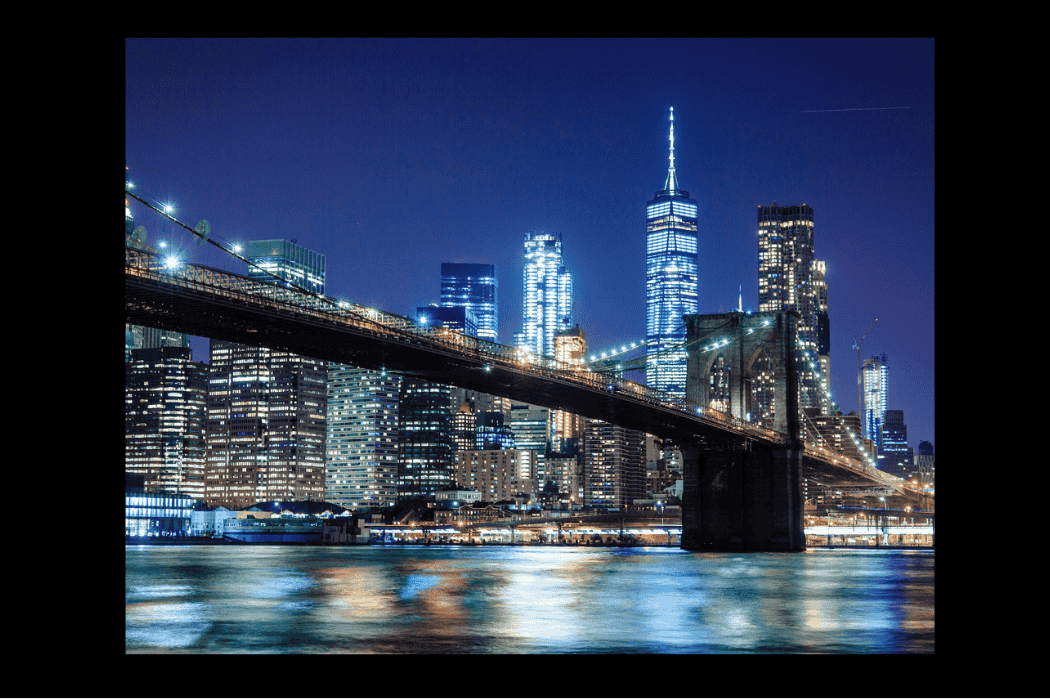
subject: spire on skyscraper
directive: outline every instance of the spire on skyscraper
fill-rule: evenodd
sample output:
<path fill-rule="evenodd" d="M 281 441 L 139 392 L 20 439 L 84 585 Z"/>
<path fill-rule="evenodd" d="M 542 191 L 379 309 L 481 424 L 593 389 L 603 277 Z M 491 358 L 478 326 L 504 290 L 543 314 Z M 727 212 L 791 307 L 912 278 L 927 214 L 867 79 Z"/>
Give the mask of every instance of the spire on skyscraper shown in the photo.
<path fill-rule="evenodd" d="M 669 163 L 669 169 L 664 189 L 668 191 L 673 191 L 678 189 L 678 183 L 675 171 L 674 160 L 674 144 L 673 121 L 673 105 L 670 109 L 670 131 L 669 140 L 670 144 Z"/>

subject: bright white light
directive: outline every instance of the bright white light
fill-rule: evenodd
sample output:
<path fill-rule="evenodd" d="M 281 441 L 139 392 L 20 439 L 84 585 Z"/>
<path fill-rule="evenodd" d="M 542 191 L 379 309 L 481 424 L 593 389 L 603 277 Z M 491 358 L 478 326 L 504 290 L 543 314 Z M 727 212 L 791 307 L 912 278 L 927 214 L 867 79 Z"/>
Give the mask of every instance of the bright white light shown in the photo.
<path fill-rule="evenodd" d="M 165 266 L 169 269 L 173 269 L 177 267 L 179 263 L 177 256 L 172 255 L 165 258 Z"/>

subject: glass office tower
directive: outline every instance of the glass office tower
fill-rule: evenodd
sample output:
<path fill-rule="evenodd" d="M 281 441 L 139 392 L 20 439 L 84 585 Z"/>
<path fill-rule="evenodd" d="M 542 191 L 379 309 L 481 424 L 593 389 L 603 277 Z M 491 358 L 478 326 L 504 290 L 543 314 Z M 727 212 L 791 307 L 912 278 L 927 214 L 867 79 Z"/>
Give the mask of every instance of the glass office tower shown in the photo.
<path fill-rule="evenodd" d="M 664 189 L 655 193 L 655 198 L 647 203 L 646 218 L 647 250 L 646 258 L 647 318 L 646 338 L 648 351 L 647 386 L 684 397 L 686 378 L 686 351 L 677 347 L 686 341 L 686 329 L 682 315 L 698 313 L 698 245 L 697 202 L 689 198 L 689 192 L 679 189 L 674 162 L 673 107 L 672 107 L 670 134 L 670 163 Z"/>
<path fill-rule="evenodd" d="M 569 329 L 572 309 L 572 284 L 571 275 L 565 268 L 562 257 L 562 234 L 525 233 L 523 281 L 523 331 L 515 334 L 516 346 L 535 355 L 553 357 L 555 353 L 554 338 L 557 333 Z"/>
<path fill-rule="evenodd" d="M 466 263 L 441 263 L 441 307 L 462 307 L 472 312 L 477 324 L 477 337 L 498 343 L 498 317 L 497 294 L 498 287 L 495 265 Z"/>
<path fill-rule="evenodd" d="M 883 426 L 887 402 L 887 357 L 885 353 L 865 360 L 862 367 L 862 386 L 863 396 L 864 438 L 874 441 L 878 452 L 882 451 Z"/>
<path fill-rule="evenodd" d="M 286 240 L 265 240 L 261 241 L 250 241 L 247 245 L 245 257 L 266 272 L 249 265 L 247 277 L 269 282 L 273 279 L 267 272 L 289 281 L 309 291 L 324 295 L 325 281 L 325 256 Z"/>

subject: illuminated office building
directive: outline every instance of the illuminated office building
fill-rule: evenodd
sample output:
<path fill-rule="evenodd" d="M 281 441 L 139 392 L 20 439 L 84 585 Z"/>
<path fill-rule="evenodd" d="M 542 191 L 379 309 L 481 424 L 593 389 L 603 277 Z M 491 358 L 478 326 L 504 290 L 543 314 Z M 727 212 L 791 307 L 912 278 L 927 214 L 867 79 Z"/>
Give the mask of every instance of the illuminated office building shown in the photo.
<path fill-rule="evenodd" d="M 882 452 L 883 427 L 887 402 L 887 356 L 883 354 L 863 361 L 862 369 L 862 385 L 864 429 L 863 437 L 875 442 L 877 454 Z"/>
<path fill-rule="evenodd" d="M 179 493 L 198 500 L 205 499 L 205 433 L 207 380 L 208 366 L 191 361 L 191 349 L 179 347 L 158 347 L 131 350 L 131 361 L 126 362 L 125 406 L 126 410 L 125 451 L 125 473 L 142 475 L 144 490 L 153 493 Z"/>
<path fill-rule="evenodd" d="M 367 370 L 332 362 L 328 368 L 325 485 L 326 500 L 349 509 L 381 508 L 394 505 L 397 495 L 398 446 L 398 407 L 400 376 L 391 372 Z"/>
<path fill-rule="evenodd" d="M 816 407 L 828 415 L 831 407 L 822 388 L 822 380 L 826 388 L 826 380 L 820 371 L 821 367 L 829 367 L 829 360 L 821 360 L 820 355 L 827 357 L 830 343 L 827 319 L 827 298 L 824 263 L 814 259 L 813 209 L 805 204 L 780 207 L 775 202 L 770 206 L 758 206 L 759 310 L 763 312 L 790 310 L 800 314 L 797 330 L 800 384 L 799 410 Z M 808 367 L 811 361 L 815 368 Z"/>
<path fill-rule="evenodd" d="M 207 463 L 205 476 L 206 500 L 209 505 L 237 509 L 264 501 L 325 500 L 326 386 L 328 363 L 283 351 L 211 340 L 208 387 Z"/>
<path fill-rule="evenodd" d="M 467 263 L 441 263 L 441 290 L 440 307 L 463 307 L 473 314 L 477 327 L 477 337 L 498 343 L 498 285 L 495 265 Z"/>
<path fill-rule="evenodd" d="M 583 417 L 560 409 L 551 410 L 552 427 L 552 448 L 556 451 L 560 452 L 564 451 L 572 440 L 578 440 L 582 437 L 583 423 Z M 587 350 L 586 333 L 578 327 L 560 333 L 555 336 L 555 359 L 567 365 L 574 366 L 583 364 Z"/>
<path fill-rule="evenodd" d="M 450 387 L 405 376 L 402 378 L 399 397 L 398 426 L 398 498 L 430 495 L 450 488 L 453 483 L 453 456 L 454 452 Z"/>
<path fill-rule="evenodd" d="M 902 410 L 885 410 L 882 428 L 882 441 L 878 458 L 879 469 L 902 478 L 909 478 L 912 474 L 913 468 L 913 456 L 907 442 L 907 427 L 904 421 Z"/>
<path fill-rule="evenodd" d="M 689 192 L 679 189 L 674 162 L 673 108 L 672 107 L 670 134 L 670 163 L 664 189 L 656 192 L 654 199 L 647 203 L 646 216 L 647 251 L 646 256 L 647 318 L 646 338 L 648 351 L 647 385 L 684 398 L 686 381 L 686 349 L 674 349 L 686 341 L 686 328 L 682 316 L 698 313 L 698 223 L 697 202 L 689 197 Z"/>
<path fill-rule="evenodd" d="M 553 357 L 555 352 L 554 337 L 558 332 L 569 329 L 572 309 L 572 284 L 571 275 L 565 268 L 562 257 L 562 234 L 525 233 L 523 281 L 523 330 L 515 335 L 515 345 L 533 355 Z"/>
<path fill-rule="evenodd" d="M 291 282 L 305 290 L 324 295 L 325 283 L 325 256 L 285 240 L 249 241 L 246 248 L 245 257 L 257 266 L 248 266 L 247 277 L 272 283 L 273 275 Z"/>

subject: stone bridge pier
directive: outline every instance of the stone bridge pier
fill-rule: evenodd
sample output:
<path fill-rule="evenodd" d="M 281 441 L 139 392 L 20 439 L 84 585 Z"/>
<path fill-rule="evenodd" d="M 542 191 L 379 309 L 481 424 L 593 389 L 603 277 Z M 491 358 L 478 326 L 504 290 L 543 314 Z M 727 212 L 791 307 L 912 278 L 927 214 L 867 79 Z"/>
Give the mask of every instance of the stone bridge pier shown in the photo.
<path fill-rule="evenodd" d="M 751 403 L 752 367 L 760 356 L 768 356 L 773 366 L 774 428 L 787 438 L 779 444 L 759 439 L 698 435 L 683 441 L 682 549 L 712 551 L 805 551 L 801 470 L 803 457 L 798 408 L 798 375 L 794 352 L 797 312 L 747 314 L 734 312 L 721 315 L 686 315 L 689 345 L 687 384 L 687 398 L 707 407 L 711 405 L 713 393 L 711 378 L 716 366 L 722 377 L 728 371 L 729 401 L 722 390 L 719 394 L 723 404 L 728 403 L 734 417 L 743 418 Z"/>

